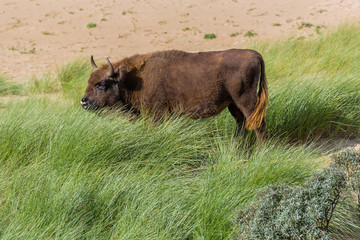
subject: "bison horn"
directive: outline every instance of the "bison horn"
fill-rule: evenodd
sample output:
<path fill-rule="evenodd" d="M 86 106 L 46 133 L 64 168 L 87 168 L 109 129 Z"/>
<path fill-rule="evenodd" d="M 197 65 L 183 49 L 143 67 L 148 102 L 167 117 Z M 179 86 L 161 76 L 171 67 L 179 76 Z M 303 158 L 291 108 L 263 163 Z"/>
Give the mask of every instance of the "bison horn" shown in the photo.
<path fill-rule="evenodd" d="M 106 60 L 109 66 L 109 70 L 107 74 L 110 78 L 111 77 L 115 75 L 114 69 L 113 66 L 108 58 L 106 58 Z"/>
<path fill-rule="evenodd" d="M 91 64 L 94 70 L 98 68 L 94 61 L 93 56 L 92 54 L 91 57 Z"/>

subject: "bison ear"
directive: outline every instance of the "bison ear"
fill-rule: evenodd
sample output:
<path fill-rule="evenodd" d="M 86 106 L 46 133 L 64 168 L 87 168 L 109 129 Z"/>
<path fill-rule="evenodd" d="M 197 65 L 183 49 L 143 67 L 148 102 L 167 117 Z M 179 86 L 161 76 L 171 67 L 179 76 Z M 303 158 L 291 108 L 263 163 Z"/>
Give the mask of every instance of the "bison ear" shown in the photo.
<path fill-rule="evenodd" d="M 119 76 L 117 80 L 120 82 L 124 80 L 126 75 L 125 67 L 126 66 L 122 65 L 117 68 L 117 73 L 118 71 Z"/>

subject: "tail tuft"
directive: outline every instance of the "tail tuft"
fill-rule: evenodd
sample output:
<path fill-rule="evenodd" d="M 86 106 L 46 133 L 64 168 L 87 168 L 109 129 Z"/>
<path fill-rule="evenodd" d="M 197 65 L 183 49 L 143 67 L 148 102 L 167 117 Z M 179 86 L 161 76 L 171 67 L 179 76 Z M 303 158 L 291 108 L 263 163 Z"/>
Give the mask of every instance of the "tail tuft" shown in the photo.
<path fill-rule="evenodd" d="M 263 59 L 260 57 L 261 70 L 260 83 L 259 90 L 255 107 L 255 109 L 251 115 L 247 118 L 245 127 L 251 130 L 255 129 L 260 128 L 261 125 L 266 114 L 266 110 L 268 99 L 268 95 L 267 82 L 265 74 L 265 68 Z"/>

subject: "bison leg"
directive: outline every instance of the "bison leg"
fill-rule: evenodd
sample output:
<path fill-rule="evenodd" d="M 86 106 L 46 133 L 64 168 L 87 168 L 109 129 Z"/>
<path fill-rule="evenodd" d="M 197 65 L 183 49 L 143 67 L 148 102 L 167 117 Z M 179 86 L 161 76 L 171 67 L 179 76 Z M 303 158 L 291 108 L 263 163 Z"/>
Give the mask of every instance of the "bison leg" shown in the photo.
<path fill-rule="evenodd" d="M 237 124 L 237 135 L 239 136 L 243 136 L 245 133 L 245 118 L 242 112 L 237 108 L 235 104 L 230 104 L 228 107 L 229 110 L 231 114 L 235 119 Z"/>
<path fill-rule="evenodd" d="M 240 109 L 241 113 L 245 116 L 246 120 L 251 115 L 255 108 L 256 102 L 256 94 L 244 93 L 246 94 L 243 94 L 239 97 L 233 97 L 233 99 L 237 109 Z M 261 145 L 265 142 L 265 135 L 266 123 L 265 119 L 264 119 L 260 127 L 252 130 L 256 131 L 255 132 L 257 137 L 258 144 Z"/>

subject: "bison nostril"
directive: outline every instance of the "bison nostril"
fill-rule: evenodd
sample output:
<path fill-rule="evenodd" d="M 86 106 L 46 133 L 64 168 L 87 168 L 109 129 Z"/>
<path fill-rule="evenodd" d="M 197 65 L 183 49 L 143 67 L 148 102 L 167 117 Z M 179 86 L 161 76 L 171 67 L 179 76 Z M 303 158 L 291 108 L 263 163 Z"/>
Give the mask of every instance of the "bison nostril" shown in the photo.
<path fill-rule="evenodd" d="M 87 103 L 88 99 L 84 97 L 83 97 L 80 102 L 81 105 L 83 106 L 87 105 Z"/>

